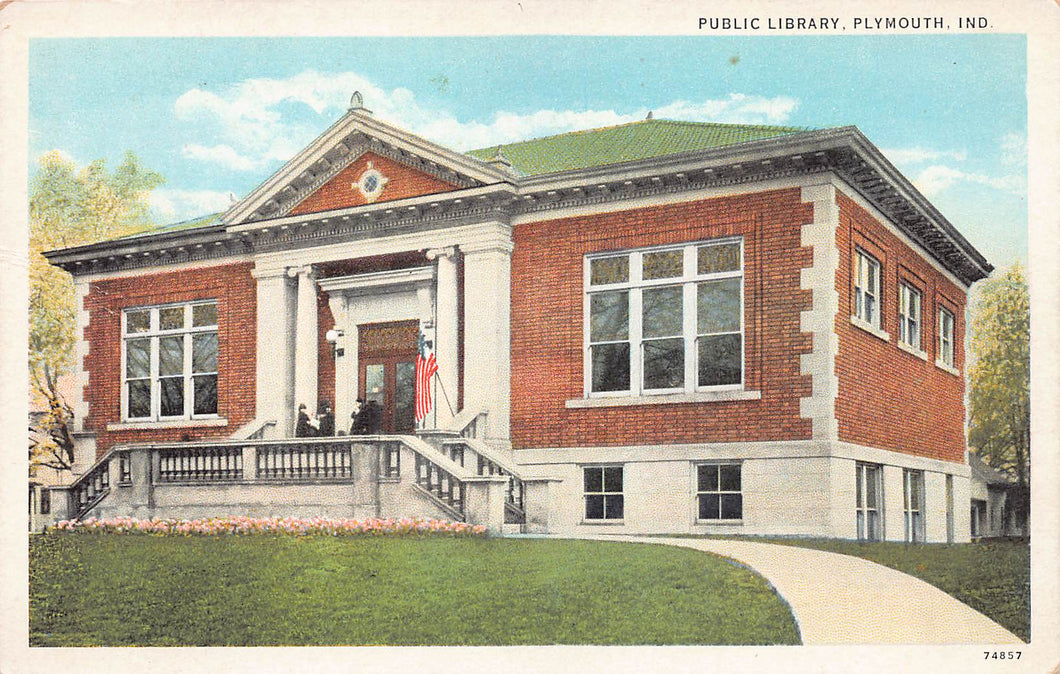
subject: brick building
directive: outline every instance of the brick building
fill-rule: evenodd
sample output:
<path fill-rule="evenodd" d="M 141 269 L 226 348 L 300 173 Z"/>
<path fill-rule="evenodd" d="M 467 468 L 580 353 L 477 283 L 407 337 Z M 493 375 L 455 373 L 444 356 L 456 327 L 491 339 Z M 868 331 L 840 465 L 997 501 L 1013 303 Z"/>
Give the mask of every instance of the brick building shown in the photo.
<path fill-rule="evenodd" d="M 379 437 L 473 437 L 479 475 L 498 473 L 519 478 L 519 498 L 538 531 L 707 532 L 930 541 L 969 539 L 969 475 L 964 438 L 964 314 L 967 289 L 992 267 L 856 128 L 806 129 L 653 120 L 457 153 L 380 121 L 356 102 L 349 113 L 226 213 L 110 242 L 52 252 L 48 259 L 75 275 L 83 337 L 77 349 L 85 387 L 74 407 L 86 465 L 141 445 L 217 447 L 208 440 L 291 438 L 299 406 L 333 405 L 340 431 L 348 428 L 359 399 L 376 400 L 383 410 Z M 438 358 L 432 412 L 422 423 L 413 419 L 415 360 L 423 341 Z M 447 459 L 466 467 L 464 454 L 442 444 Z M 457 464 L 443 464 L 454 481 Z"/>

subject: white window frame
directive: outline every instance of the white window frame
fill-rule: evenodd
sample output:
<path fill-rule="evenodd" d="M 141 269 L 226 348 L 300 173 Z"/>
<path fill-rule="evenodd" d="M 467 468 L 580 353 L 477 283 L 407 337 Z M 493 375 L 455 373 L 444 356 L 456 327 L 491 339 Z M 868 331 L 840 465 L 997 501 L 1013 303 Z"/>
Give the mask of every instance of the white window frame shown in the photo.
<path fill-rule="evenodd" d="M 923 293 L 918 287 L 904 281 L 898 283 L 899 329 L 898 343 L 903 344 L 919 353 L 923 351 Z M 915 330 L 916 336 L 915 340 L 911 339 L 911 334 Z"/>
<path fill-rule="evenodd" d="M 743 390 L 746 383 L 746 287 L 745 280 L 746 258 L 743 237 L 726 237 L 686 243 L 588 254 L 583 259 L 583 387 L 585 398 L 612 398 Z M 741 339 L 740 360 L 740 381 L 736 383 L 705 386 L 699 386 L 698 347 L 700 337 L 738 333 L 726 332 L 698 334 L 698 283 L 738 277 L 740 281 L 740 305 L 739 334 Z M 643 351 L 645 343 L 654 340 L 643 338 L 643 291 L 649 288 L 681 286 L 682 290 L 682 338 L 684 342 L 684 386 L 669 388 L 646 388 L 644 384 Z M 591 298 L 595 293 L 626 291 L 628 299 L 628 339 L 616 342 L 591 342 Z M 628 343 L 630 355 L 630 388 L 622 391 L 592 391 L 592 346 L 606 343 Z M 739 270 L 704 274 L 698 274 L 698 248 L 706 246 L 739 244 Z M 644 280 L 642 265 L 644 254 L 680 250 L 683 255 L 683 273 L 680 277 Z M 629 270 L 627 281 L 593 286 L 591 282 L 591 265 L 594 260 L 627 257 Z"/>
<path fill-rule="evenodd" d="M 626 507 L 625 498 L 626 474 L 624 464 L 594 464 L 581 466 L 582 478 L 582 521 L 588 523 L 622 524 L 625 518 Z M 608 468 L 617 468 L 621 470 L 621 489 L 617 491 L 607 491 L 604 476 Z M 586 470 L 601 470 L 601 490 L 589 492 L 584 488 L 585 474 Z M 587 504 L 589 496 L 599 496 L 603 498 L 603 509 L 604 517 L 598 518 L 588 518 L 588 508 Z M 612 518 L 607 517 L 607 496 L 617 496 L 622 498 L 622 517 Z"/>
<path fill-rule="evenodd" d="M 744 500 L 744 479 L 741 461 L 717 461 L 715 462 L 703 462 L 694 464 L 694 471 L 693 475 L 695 496 L 695 516 L 697 524 L 739 524 L 743 522 Z M 725 519 L 721 517 L 722 511 L 719 498 L 719 518 L 700 518 L 700 501 L 703 496 L 719 496 L 736 494 L 740 496 L 740 508 L 741 516 L 737 518 L 731 518 Z M 721 489 L 720 469 L 724 467 L 736 467 L 740 473 L 740 487 L 738 491 L 725 490 Z M 699 472 L 701 467 L 711 467 L 719 470 L 718 481 L 718 490 L 708 490 L 704 491 L 699 489 Z"/>
<path fill-rule="evenodd" d="M 925 484 L 923 471 L 908 469 L 903 470 L 903 492 L 905 535 L 905 542 L 924 542 L 926 526 L 924 521 L 925 505 Z M 919 492 L 919 503 L 915 509 L 912 503 L 912 496 L 914 488 Z"/>
<path fill-rule="evenodd" d="M 956 315 L 944 306 L 940 306 L 938 313 L 938 345 L 937 362 L 942 365 L 950 368 L 954 368 L 955 355 L 954 351 L 954 338 L 956 322 Z"/>
<path fill-rule="evenodd" d="M 880 318 L 882 313 L 881 290 L 882 265 L 878 259 L 860 247 L 855 247 L 854 293 L 854 316 L 860 321 L 876 330 L 881 330 L 881 322 Z M 872 314 L 867 316 L 868 306 L 864 299 L 866 295 L 872 297 L 875 301 L 875 310 Z M 868 279 L 867 271 L 871 267 L 875 267 L 874 281 L 871 288 L 864 288 Z"/>
<path fill-rule="evenodd" d="M 876 464 L 856 462 L 856 503 L 857 535 L 859 541 L 879 541 L 884 539 L 884 519 L 883 466 Z M 875 506 L 868 506 L 868 485 L 870 480 L 874 483 L 876 498 Z"/>
<path fill-rule="evenodd" d="M 214 333 L 218 335 L 218 351 L 220 347 L 220 336 L 217 322 L 211 325 L 193 327 L 193 306 L 218 305 L 217 300 L 198 300 L 194 301 L 124 308 L 121 314 L 121 417 L 123 422 L 162 422 L 219 418 L 219 371 L 207 372 L 193 372 L 193 339 L 196 334 Z M 184 391 L 183 396 L 184 410 L 181 415 L 161 415 L 161 378 L 159 371 L 160 338 L 183 336 L 183 363 L 182 374 Z M 127 365 L 128 341 L 150 339 L 149 366 L 149 377 L 136 379 L 150 379 L 151 408 L 149 416 L 132 417 L 129 413 L 128 374 Z M 194 377 L 211 375 L 218 378 L 217 402 L 218 411 L 206 414 L 194 414 Z M 160 311 L 179 307 L 184 311 L 183 327 L 179 329 L 162 330 L 160 324 Z M 149 329 L 144 332 L 129 333 L 127 324 L 129 313 L 149 312 Z"/>

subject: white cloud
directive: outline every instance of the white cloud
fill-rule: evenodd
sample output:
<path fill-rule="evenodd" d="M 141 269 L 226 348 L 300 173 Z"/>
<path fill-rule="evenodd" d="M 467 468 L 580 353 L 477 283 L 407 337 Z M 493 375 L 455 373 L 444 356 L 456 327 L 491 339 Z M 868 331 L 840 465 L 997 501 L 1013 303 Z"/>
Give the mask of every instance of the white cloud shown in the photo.
<path fill-rule="evenodd" d="M 256 170 L 293 155 L 348 106 L 352 91 L 362 92 L 366 106 L 381 118 L 436 142 L 461 150 L 581 129 L 625 123 L 645 118 L 648 107 L 622 113 L 612 110 L 539 110 L 527 113 L 497 112 L 489 121 L 462 121 L 447 112 L 421 107 L 412 91 L 405 88 L 383 89 L 355 72 L 328 74 L 307 70 L 288 79 L 248 79 L 220 94 L 195 88 L 178 97 L 174 109 L 180 119 L 214 126 L 217 132 L 212 145 L 190 143 L 182 149 L 185 156 L 240 171 Z M 787 96 L 767 97 L 735 93 L 723 98 L 694 101 L 673 101 L 653 109 L 657 118 L 736 123 L 784 124 L 798 105 L 798 101 Z"/>
<path fill-rule="evenodd" d="M 231 203 L 231 193 L 208 190 L 188 190 L 161 188 L 151 191 L 149 202 L 157 220 L 165 222 L 177 222 L 201 216 L 226 210 Z"/>
<path fill-rule="evenodd" d="M 187 144 L 182 147 L 181 154 L 185 157 L 218 164 L 222 167 L 237 171 L 247 171 L 256 169 L 261 163 L 239 153 L 229 145 L 218 145 L 210 147 L 196 144 Z"/>
<path fill-rule="evenodd" d="M 1027 139 L 1025 134 L 1012 132 L 1004 135 L 1001 140 L 1001 155 L 1000 159 L 1002 164 L 1010 166 L 1026 166 L 1027 162 Z"/>
<path fill-rule="evenodd" d="M 941 159 L 950 159 L 963 162 L 967 157 L 966 150 L 941 151 L 915 146 L 917 147 L 885 149 L 881 151 L 895 164 L 921 164 L 931 161 L 937 161 Z"/>
<path fill-rule="evenodd" d="M 968 173 L 943 165 L 932 165 L 923 170 L 912 182 L 928 197 L 934 196 L 959 183 L 968 183 L 986 186 L 998 190 L 1021 195 L 1025 194 L 1027 189 L 1025 177 L 1017 175 L 1009 175 L 997 177 L 976 173 Z"/>

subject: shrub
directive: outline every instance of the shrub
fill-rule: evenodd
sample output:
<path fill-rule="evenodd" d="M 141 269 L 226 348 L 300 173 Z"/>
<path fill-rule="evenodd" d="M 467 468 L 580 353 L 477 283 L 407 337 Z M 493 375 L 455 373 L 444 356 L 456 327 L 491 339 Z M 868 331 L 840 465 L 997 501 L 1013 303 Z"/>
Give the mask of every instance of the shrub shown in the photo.
<path fill-rule="evenodd" d="M 130 534 L 176 536 L 274 535 L 381 536 L 400 537 L 421 536 L 483 537 L 488 534 L 485 526 L 439 520 L 426 520 L 414 518 L 386 519 L 371 518 L 362 520 L 342 518 L 257 518 L 242 516 L 195 519 L 140 519 L 121 517 L 107 519 L 63 520 L 48 528 L 46 533 L 69 533 Z"/>

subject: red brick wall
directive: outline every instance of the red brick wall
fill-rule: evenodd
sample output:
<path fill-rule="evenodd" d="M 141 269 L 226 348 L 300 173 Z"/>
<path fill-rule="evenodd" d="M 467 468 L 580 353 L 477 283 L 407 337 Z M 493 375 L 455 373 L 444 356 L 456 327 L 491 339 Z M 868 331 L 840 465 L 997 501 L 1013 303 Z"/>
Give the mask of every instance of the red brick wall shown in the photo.
<path fill-rule="evenodd" d="M 117 443 L 201 439 L 227 436 L 255 417 L 256 285 L 250 274 L 252 263 L 239 263 L 92 282 L 84 304 L 91 318 L 83 333 L 90 346 L 84 365 L 89 377 L 83 392 L 90 408 L 84 427 L 97 433 L 97 453 L 100 457 L 109 447 Z M 107 431 L 107 424 L 121 422 L 121 315 L 124 308 L 198 300 L 217 299 L 219 348 L 218 414 L 229 422 L 223 427 L 193 426 L 165 429 Z"/>
<path fill-rule="evenodd" d="M 511 433 L 514 448 L 807 439 L 811 437 L 811 421 L 799 417 L 799 399 L 811 394 L 810 378 L 800 375 L 799 355 L 812 349 L 811 335 L 799 332 L 799 313 L 811 306 L 810 292 L 800 290 L 800 269 L 812 265 L 812 250 L 800 246 L 800 226 L 813 220 L 812 206 L 802 203 L 799 188 L 520 225 L 516 226 L 512 262 L 512 366 Z M 702 240 L 737 235 L 744 237 L 745 263 L 745 388 L 762 392 L 762 400 L 581 409 L 565 409 L 565 400 L 583 398 L 583 259 L 587 253 Z"/>
<path fill-rule="evenodd" d="M 964 380 L 937 367 L 937 316 L 940 303 L 954 312 L 954 365 L 964 372 L 965 291 L 945 278 L 920 255 L 884 228 L 874 217 L 843 194 L 839 194 L 840 222 L 836 237 L 841 256 L 836 281 L 841 305 L 835 322 L 840 345 L 836 365 L 839 382 L 837 413 L 840 440 L 944 460 L 964 462 Z M 850 323 L 853 307 L 853 262 L 855 246 L 860 246 L 881 261 L 881 328 L 891 336 L 888 343 Z M 922 347 L 927 353 L 927 362 L 898 348 L 898 279 L 915 285 L 922 293 Z"/>
<path fill-rule="evenodd" d="M 457 186 L 427 174 L 417 171 L 386 157 L 368 151 L 307 197 L 291 211 L 291 216 L 362 205 L 367 203 L 355 184 L 366 169 L 369 162 L 389 180 L 376 201 L 380 202 L 454 190 Z"/>
<path fill-rule="evenodd" d="M 318 335 L 318 406 L 326 401 L 335 409 L 335 362 L 334 347 L 326 339 L 326 334 L 335 324 L 328 300 L 328 293 L 318 288 L 317 293 Z M 314 415 L 317 411 L 311 411 Z"/>

